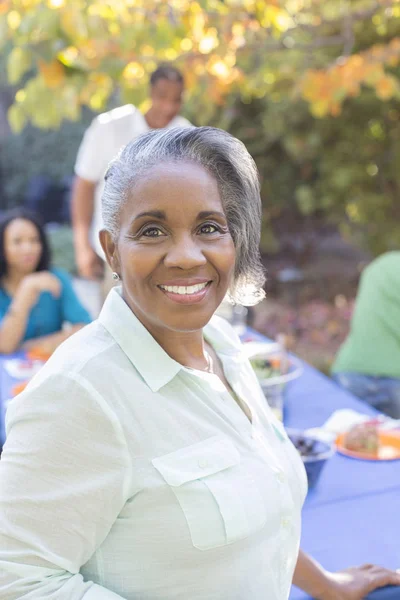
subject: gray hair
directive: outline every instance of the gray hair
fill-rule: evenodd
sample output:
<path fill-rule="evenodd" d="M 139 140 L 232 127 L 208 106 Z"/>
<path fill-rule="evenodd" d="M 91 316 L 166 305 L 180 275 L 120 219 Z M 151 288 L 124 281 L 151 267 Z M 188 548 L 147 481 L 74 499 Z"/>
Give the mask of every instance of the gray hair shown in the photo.
<path fill-rule="evenodd" d="M 259 251 L 261 224 L 261 204 L 258 172 L 255 164 L 243 143 L 223 130 L 210 127 L 178 127 L 176 128 L 153 130 L 137 138 L 124 147 L 110 165 L 105 176 L 105 186 L 102 197 L 102 213 L 105 227 L 116 240 L 119 229 L 119 215 L 122 207 L 129 198 L 135 183 L 153 167 L 163 162 L 191 162 L 200 165 L 216 179 L 221 199 L 236 252 L 236 257 L 233 281 L 228 296 L 233 303 L 254 305 L 264 297 L 263 287 L 265 279 Z"/>

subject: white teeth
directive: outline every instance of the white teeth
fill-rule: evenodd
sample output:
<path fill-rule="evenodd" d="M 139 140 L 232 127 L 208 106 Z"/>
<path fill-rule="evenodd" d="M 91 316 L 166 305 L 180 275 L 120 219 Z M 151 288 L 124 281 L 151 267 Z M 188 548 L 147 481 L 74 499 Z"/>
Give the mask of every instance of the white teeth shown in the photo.
<path fill-rule="evenodd" d="M 188 295 L 197 293 L 206 287 L 207 283 L 208 282 L 204 283 L 203 283 L 190 286 L 160 286 L 165 291 L 177 294 L 184 295 Z"/>

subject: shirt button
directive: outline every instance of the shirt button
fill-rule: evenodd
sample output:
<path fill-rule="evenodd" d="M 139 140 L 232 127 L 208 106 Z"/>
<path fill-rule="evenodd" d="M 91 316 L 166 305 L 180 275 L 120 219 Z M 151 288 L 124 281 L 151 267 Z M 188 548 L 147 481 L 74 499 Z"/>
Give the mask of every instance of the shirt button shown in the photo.
<path fill-rule="evenodd" d="M 204 458 L 200 458 L 198 461 L 198 466 L 203 469 L 207 468 L 209 466 L 209 462 Z"/>
<path fill-rule="evenodd" d="M 285 475 L 282 471 L 278 471 L 276 474 L 276 476 L 277 480 L 281 483 L 284 483 L 286 479 Z"/>
<path fill-rule="evenodd" d="M 281 520 L 281 526 L 284 528 L 288 528 L 291 522 L 291 519 L 288 517 L 282 517 Z"/>

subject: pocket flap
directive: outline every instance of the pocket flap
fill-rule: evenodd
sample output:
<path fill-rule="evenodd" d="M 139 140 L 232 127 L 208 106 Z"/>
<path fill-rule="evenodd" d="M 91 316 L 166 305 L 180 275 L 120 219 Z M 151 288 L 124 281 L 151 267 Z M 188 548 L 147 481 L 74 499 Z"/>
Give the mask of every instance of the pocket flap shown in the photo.
<path fill-rule="evenodd" d="M 218 436 L 214 436 L 203 441 L 181 449 L 166 455 L 153 459 L 152 463 L 169 485 L 176 487 L 188 482 L 208 476 L 236 465 L 240 463 L 240 454 L 231 440 Z"/>

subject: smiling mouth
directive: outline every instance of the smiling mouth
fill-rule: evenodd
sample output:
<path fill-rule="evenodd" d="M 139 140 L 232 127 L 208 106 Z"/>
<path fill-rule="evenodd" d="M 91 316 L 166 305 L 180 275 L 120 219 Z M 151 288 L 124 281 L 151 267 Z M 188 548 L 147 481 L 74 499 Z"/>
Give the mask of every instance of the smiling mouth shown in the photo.
<path fill-rule="evenodd" d="M 188 286 L 171 286 L 159 285 L 159 288 L 164 291 L 170 293 L 185 296 L 195 295 L 199 293 L 205 289 L 205 288 L 211 284 L 211 281 L 202 283 Z"/>

